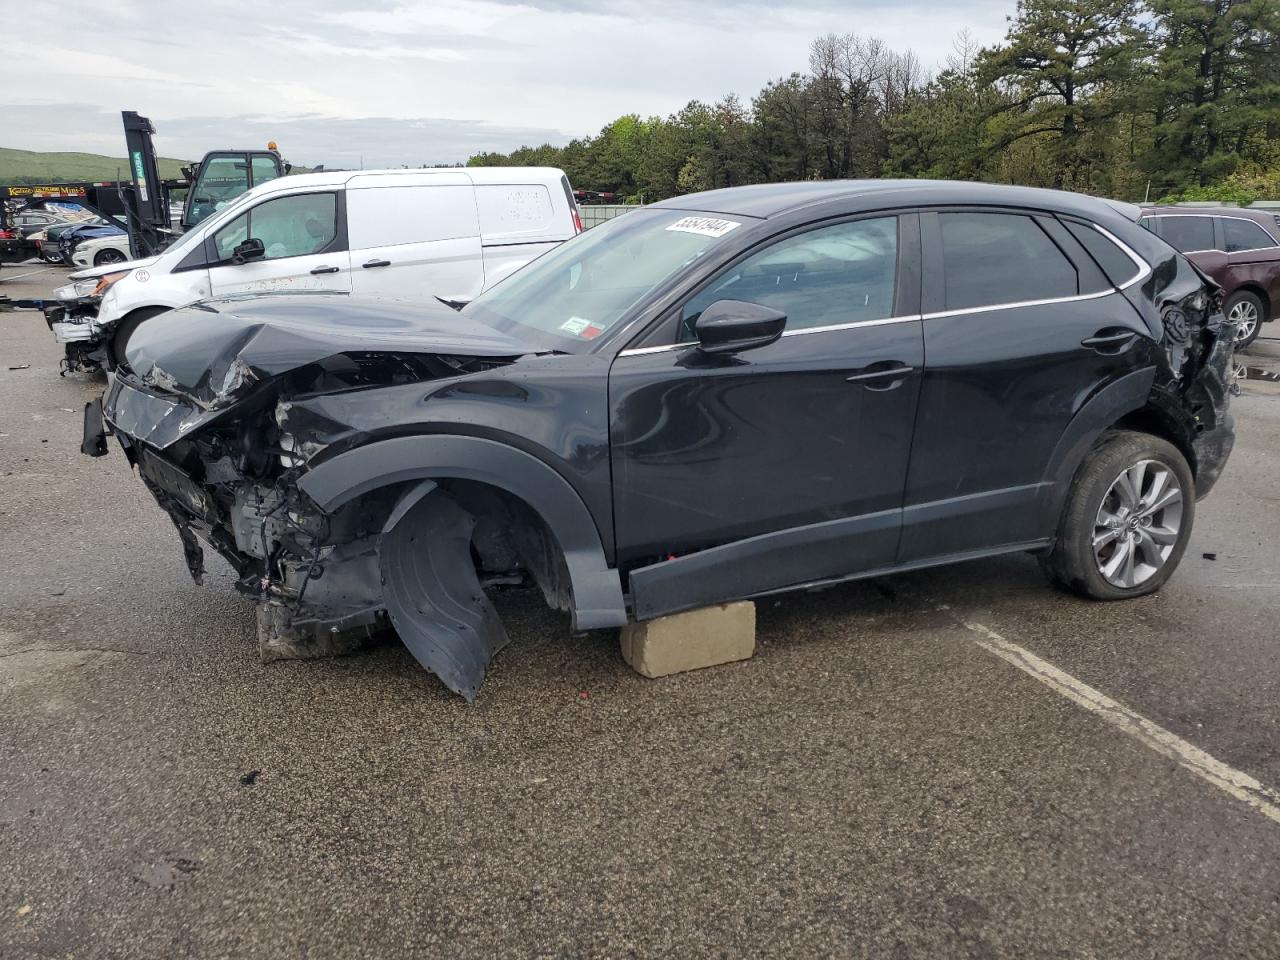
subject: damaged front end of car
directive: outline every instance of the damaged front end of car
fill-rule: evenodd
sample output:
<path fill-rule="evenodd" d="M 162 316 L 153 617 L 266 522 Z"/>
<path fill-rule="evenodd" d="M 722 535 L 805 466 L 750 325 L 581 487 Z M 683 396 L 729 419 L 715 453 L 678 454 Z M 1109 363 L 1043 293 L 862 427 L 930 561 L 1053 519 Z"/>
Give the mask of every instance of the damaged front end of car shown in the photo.
<path fill-rule="evenodd" d="M 362 446 L 369 433 L 334 420 L 322 400 L 361 391 L 376 406 L 375 391 L 420 384 L 434 390 L 511 365 L 524 354 L 520 344 L 497 337 L 373 335 L 267 323 L 245 311 L 261 306 L 205 303 L 182 309 L 141 327 L 101 402 L 86 411 L 85 453 L 105 453 L 105 433 L 114 434 L 142 480 L 177 529 L 192 578 L 199 584 L 205 574 L 203 546 L 212 546 L 235 570 L 238 588 L 258 601 L 258 639 L 263 659 L 306 658 L 349 652 L 392 626 L 418 660 L 458 694 L 474 699 L 491 656 L 507 642 L 506 634 L 484 587 L 532 580 L 554 608 L 568 610 L 572 602 L 563 560 L 547 527 L 525 504 L 492 488 L 448 478 L 393 475 L 335 507 L 323 507 L 303 489 L 316 463 Z M 289 297 L 271 304 L 282 311 Z"/>
<path fill-rule="evenodd" d="M 128 271 L 117 271 L 100 276 L 76 279 L 80 274 L 72 275 L 73 282 L 54 290 L 54 302 L 47 302 L 42 306 L 46 322 L 56 341 L 64 346 L 64 356 L 60 363 L 60 375 L 77 372 L 94 372 L 107 367 L 107 343 L 109 338 L 98 319 L 104 295 L 115 282 L 128 275 Z"/>

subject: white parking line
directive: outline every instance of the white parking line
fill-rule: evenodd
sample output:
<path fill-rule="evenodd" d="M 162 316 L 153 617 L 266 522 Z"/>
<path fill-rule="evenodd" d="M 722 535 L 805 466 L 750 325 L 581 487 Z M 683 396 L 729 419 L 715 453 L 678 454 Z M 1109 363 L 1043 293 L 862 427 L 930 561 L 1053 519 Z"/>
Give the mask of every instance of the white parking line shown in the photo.
<path fill-rule="evenodd" d="M 1221 762 L 1212 756 L 1116 701 L 979 623 L 963 622 L 964 626 L 975 635 L 976 644 L 1119 729 L 1157 753 L 1176 762 L 1195 775 L 1249 805 L 1273 821 L 1280 823 L 1280 795 L 1252 777 Z"/>

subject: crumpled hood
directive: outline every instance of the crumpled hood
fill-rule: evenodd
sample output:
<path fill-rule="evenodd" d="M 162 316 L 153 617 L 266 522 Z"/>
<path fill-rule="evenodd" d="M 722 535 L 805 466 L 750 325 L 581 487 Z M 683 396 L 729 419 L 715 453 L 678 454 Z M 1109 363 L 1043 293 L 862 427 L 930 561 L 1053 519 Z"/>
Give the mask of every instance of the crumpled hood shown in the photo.
<path fill-rule="evenodd" d="M 356 298 L 343 294 L 289 294 L 229 298 L 203 301 L 162 314 L 141 325 L 129 341 L 126 353 L 127 368 L 146 386 L 185 397 L 207 411 L 234 404 L 252 386 L 298 368 L 347 352 L 377 352 L 502 357 L 514 357 L 538 350 L 440 305 Z"/>

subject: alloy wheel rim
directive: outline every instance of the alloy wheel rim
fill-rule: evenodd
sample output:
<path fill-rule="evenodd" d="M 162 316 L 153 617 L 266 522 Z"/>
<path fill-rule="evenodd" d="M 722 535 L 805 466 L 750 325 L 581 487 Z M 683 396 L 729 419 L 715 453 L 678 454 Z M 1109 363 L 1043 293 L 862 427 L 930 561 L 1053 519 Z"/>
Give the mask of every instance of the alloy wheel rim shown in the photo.
<path fill-rule="evenodd" d="M 1114 586 L 1127 589 L 1139 586 L 1158 574 L 1177 545 L 1183 519 L 1183 494 L 1176 476 L 1168 466 L 1158 461 L 1145 459 L 1126 467 L 1115 479 L 1104 496 L 1095 519 L 1092 544 L 1098 571 L 1106 581 Z"/>
<path fill-rule="evenodd" d="M 1237 323 L 1236 340 L 1238 341 L 1246 339 L 1252 335 L 1258 324 L 1258 312 L 1255 306 L 1247 301 L 1242 301 L 1235 304 L 1229 312 L 1228 318 Z"/>

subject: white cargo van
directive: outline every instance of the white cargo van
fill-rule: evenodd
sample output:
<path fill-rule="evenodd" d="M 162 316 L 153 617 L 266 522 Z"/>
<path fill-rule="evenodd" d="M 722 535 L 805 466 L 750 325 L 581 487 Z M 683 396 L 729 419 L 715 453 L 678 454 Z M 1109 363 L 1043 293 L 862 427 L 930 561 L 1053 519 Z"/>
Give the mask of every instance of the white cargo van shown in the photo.
<path fill-rule="evenodd" d="M 583 229 L 566 175 L 554 168 L 493 167 L 315 173 L 278 178 L 246 192 L 154 257 L 86 270 L 72 275 L 73 284 L 57 293 L 65 301 L 92 295 L 97 313 L 67 308 L 64 321 L 51 323 L 56 337 L 82 357 L 102 353 L 111 364 L 123 356 L 127 340 L 139 323 L 156 313 L 210 297 L 280 290 L 344 291 L 357 295 L 410 300 L 439 299 L 464 302 Z"/>

